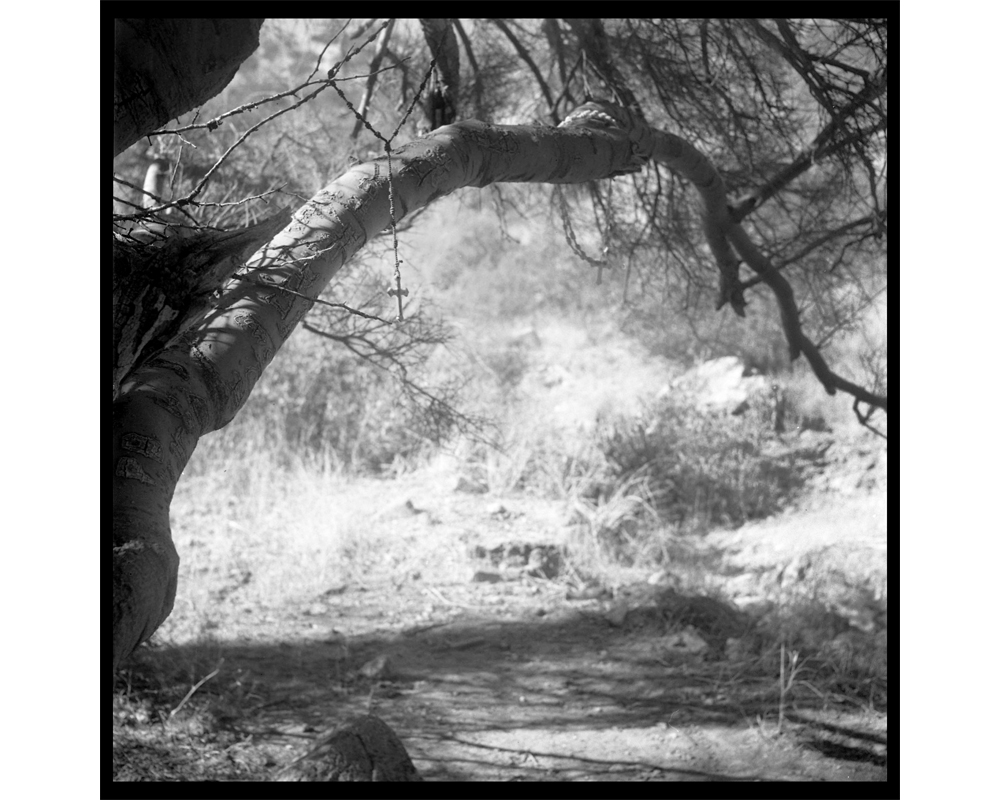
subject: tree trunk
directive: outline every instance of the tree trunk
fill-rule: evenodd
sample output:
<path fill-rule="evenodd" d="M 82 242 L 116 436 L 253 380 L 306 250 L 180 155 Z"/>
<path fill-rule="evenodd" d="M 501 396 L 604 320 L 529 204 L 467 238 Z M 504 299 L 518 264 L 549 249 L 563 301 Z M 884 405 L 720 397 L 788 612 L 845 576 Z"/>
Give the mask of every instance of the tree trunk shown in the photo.
<path fill-rule="evenodd" d="M 652 157 L 689 179 L 702 196 L 704 232 L 720 273 L 719 307 L 728 304 L 741 316 L 745 304 L 738 275 L 740 257 L 776 293 L 793 356 L 801 349 L 831 394 L 835 388 L 864 391 L 831 374 L 815 348 L 802 334 L 791 286 L 749 238 L 726 204 L 726 186 L 710 162 L 682 138 L 651 129 L 637 114 L 611 103 L 591 100 L 573 112 L 558 126 L 492 126 L 472 120 L 446 126 L 393 152 L 391 156 L 360 164 L 320 191 L 295 213 L 290 223 L 249 259 L 237 278 L 228 283 L 209 314 L 181 334 L 193 318 L 183 299 L 167 305 L 174 315 L 157 313 L 169 291 L 146 292 L 141 280 L 131 287 L 139 297 L 137 309 L 116 310 L 116 353 L 132 359 L 124 370 L 113 414 L 113 668 L 160 625 L 173 607 L 178 561 L 169 530 L 169 505 L 178 479 L 201 435 L 225 426 L 243 406 L 265 368 L 336 272 L 366 243 L 396 220 L 459 188 L 500 182 L 585 183 L 637 171 Z M 181 42 L 144 49 L 116 33 L 116 149 L 221 89 L 236 70 L 244 48 L 255 42 L 259 23 L 237 29 L 228 46 L 218 32 L 232 21 L 186 21 L 165 22 L 164 37 L 172 30 Z M 207 246 L 172 252 L 178 261 L 170 276 L 187 275 L 185 287 L 215 288 L 235 263 L 201 258 Z M 138 341 L 151 323 L 165 326 L 155 337 L 157 348 L 173 343 L 150 357 Z M 180 81 L 155 60 L 170 53 L 199 62 L 180 67 Z M 221 54 L 218 62 L 195 55 L 182 22 L 192 26 L 201 45 Z M 127 53 L 129 68 L 142 73 L 127 82 L 142 98 L 130 98 L 118 73 Z M 138 39 L 142 23 L 121 23 Z M 887 399 L 870 395 L 864 400 L 884 408 Z M 139 109 L 119 112 L 119 104 L 139 103 Z M 190 80 L 195 89 L 171 86 Z"/>
<path fill-rule="evenodd" d="M 242 62 L 256 50 L 262 19 L 115 19 L 114 119 L 114 156 L 118 155 L 143 136 L 219 94 L 232 79 Z"/>
<path fill-rule="evenodd" d="M 200 436 L 227 425 L 246 401 L 258 378 L 325 286 L 354 253 L 390 224 L 389 160 L 385 157 L 358 165 L 318 193 L 294 215 L 292 222 L 249 260 L 240 280 L 225 287 L 222 301 L 208 320 L 126 377 L 114 406 L 114 567 L 113 662 L 115 667 L 158 627 L 171 610 L 176 583 L 177 558 L 170 536 L 168 510 L 174 487 Z M 525 126 L 490 126 L 473 120 L 447 126 L 392 153 L 392 200 L 397 220 L 458 188 L 507 181 L 582 183 L 640 169 L 644 159 L 634 151 L 627 129 L 593 126 L 593 120 L 581 114 L 561 128 Z"/>

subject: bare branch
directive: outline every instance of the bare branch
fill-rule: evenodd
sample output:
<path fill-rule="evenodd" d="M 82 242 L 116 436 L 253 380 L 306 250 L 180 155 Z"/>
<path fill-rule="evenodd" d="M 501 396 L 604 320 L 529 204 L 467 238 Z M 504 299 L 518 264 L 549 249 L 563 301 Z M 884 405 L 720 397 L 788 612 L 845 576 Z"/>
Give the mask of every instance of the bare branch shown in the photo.
<path fill-rule="evenodd" d="M 350 135 L 350 139 L 356 139 L 362 125 L 362 118 L 367 116 L 367 111 L 376 83 L 381 62 L 387 51 L 394 25 L 394 20 L 389 20 L 380 33 L 376 45 L 376 50 L 371 61 L 368 78 L 358 112 L 361 117 L 357 119 Z"/>
<path fill-rule="evenodd" d="M 503 21 L 499 19 L 492 19 L 492 23 L 507 37 L 520 57 L 528 67 L 536 79 L 548 105 L 549 115 L 554 125 L 560 122 L 555 110 L 555 105 L 549 89 L 540 71 L 528 52 Z"/>
<path fill-rule="evenodd" d="M 860 227 L 872 227 L 873 221 L 869 215 L 852 221 L 829 231 L 790 256 L 781 260 L 781 263 L 775 265 L 774 269 L 781 270 L 792 264 L 801 261 L 805 256 L 833 240 L 838 239 L 851 230 Z M 741 283 L 744 289 L 750 288 L 764 281 L 763 276 L 759 274 Z"/>
<path fill-rule="evenodd" d="M 832 395 L 839 389 L 872 406 L 885 410 L 887 406 L 887 397 L 873 393 L 832 372 L 816 345 L 803 333 L 792 287 L 783 276 L 759 250 L 739 224 L 734 222 L 727 231 L 727 235 L 736 250 L 751 269 L 758 273 L 763 281 L 771 288 L 779 305 L 784 331 L 789 347 L 790 360 L 795 360 L 800 353 L 804 355 L 828 394 Z"/>
<path fill-rule="evenodd" d="M 469 39 L 459 19 L 454 19 L 453 22 L 454 27 L 462 41 L 473 77 L 472 90 L 474 116 L 478 119 L 483 119 L 482 100 L 482 76 Z"/>

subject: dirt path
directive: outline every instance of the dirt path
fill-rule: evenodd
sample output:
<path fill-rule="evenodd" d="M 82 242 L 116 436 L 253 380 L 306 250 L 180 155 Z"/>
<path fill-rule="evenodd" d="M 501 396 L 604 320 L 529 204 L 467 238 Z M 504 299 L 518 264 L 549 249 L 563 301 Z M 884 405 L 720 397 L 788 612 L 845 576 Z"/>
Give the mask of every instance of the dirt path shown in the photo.
<path fill-rule="evenodd" d="M 302 645 L 276 659 L 266 652 L 256 661 L 253 649 L 231 655 L 252 670 L 256 679 L 274 686 L 283 675 L 284 691 L 260 717 L 276 730 L 320 729 L 347 713 L 373 712 L 383 717 L 399 732 L 424 778 L 430 780 L 878 780 L 886 735 L 886 716 L 832 704 L 818 709 L 804 696 L 788 714 L 784 735 L 778 736 L 774 720 L 777 700 L 774 682 L 750 685 L 724 663 L 708 664 L 698 655 L 679 654 L 652 631 L 610 625 L 598 601 L 570 604 L 560 592 L 531 582 L 453 586 L 433 592 L 435 611 L 413 623 L 405 609 L 423 607 L 429 593 L 411 587 L 395 593 L 398 608 L 373 610 L 372 594 L 391 590 L 389 586 L 346 592 L 331 599 L 328 611 L 311 617 L 321 631 L 327 624 L 341 632 L 347 619 L 356 626 L 338 676 L 339 637 Z M 341 693 L 331 693 L 325 686 L 332 676 L 341 681 Z M 296 665 L 294 681 L 286 681 L 289 655 Z"/>
<path fill-rule="evenodd" d="M 337 500 L 348 509 L 372 509 L 360 531 L 369 550 L 351 555 L 358 571 L 313 590 L 285 585 L 278 596 L 262 570 L 281 559 L 273 554 L 260 558 L 252 569 L 231 569 L 234 560 L 261 545 L 237 529 L 232 554 L 215 554 L 224 571 L 213 573 L 202 536 L 180 537 L 183 575 L 178 604 L 157 645 L 141 653 L 116 698 L 115 779 L 264 779 L 305 749 L 313 738 L 355 714 L 375 713 L 399 734 L 425 780 L 608 780 L 885 780 L 887 730 L 883 665 L 880 699 L 859 700 L 858 691 L 814 670 L 824 659 L 792 664 L 781 695 L 778 652 L 739 651 L 753 637 L 721 638 L 714 653 L 703 617 L 677 611 L 698 592 L 727 599 L 727 614 L 748 614 L 775 596 L 808 598 L 822 613 L 806 620 L 809 633 L 885 659 L 887 635 L 887 508 L 884 455 L 847 450 L 820 478 L 808 503 L 778 518 L 708 535 L 681 547 L 663 575 L 624 570 L 614 583 L 586 590 L 572 570 L 531 556 L 553 552 L 567 537 L 566 510 L 555 503 L 526 497 L 491 498 L 455 491 L 455 483 L 432 471 L 390 482 L 358 482 Z M 205 529 L 204 504 L 192 504 L 202 516 L 186 521 L 182 496 L 176 530 Z M 799 639 L 804 653 L 821 645 Z"/>

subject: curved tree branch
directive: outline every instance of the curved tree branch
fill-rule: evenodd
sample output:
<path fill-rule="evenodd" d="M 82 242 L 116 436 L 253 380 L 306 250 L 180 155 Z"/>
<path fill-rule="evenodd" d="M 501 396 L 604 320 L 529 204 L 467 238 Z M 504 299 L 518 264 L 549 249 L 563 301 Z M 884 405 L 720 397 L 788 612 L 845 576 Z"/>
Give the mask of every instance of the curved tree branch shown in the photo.
<path fill-rule="evenodd" d="M 462 186 L 483 187 L 495 182 L 583 183 L 636 172 L 651 158 L 663 162 L 695 185 L 703 202 L 702 227 L 720 273 L 719 306 L 729 304 L 741 315 L 745 302 L 738 272 L 741 257 L 776 294 L 793 358 L 803 352 L 826 389 L 831 393 L 839 388 L 874 407 L 886 408 L 886 399 L 832 374 L 815 345 L 802 333 L 791 285 L 751 241 L 727 207 L 725 182 L 708 158 L 681 137 L 651 129 L 602 48 L 599 22 L 581 29 L 581 41 L 591 41 L 589 58 L 628 107 L 601 101 L 585 103 L 555 128 L 540 126 L 491 126 L 473 120 L 447 125 L 392 152 L 392 183 L 388 156 L 355 166 L 320 191 L 295 214 L 291 222 L 251 257 L 238 278 L 224 287 L 223 297 L 181 338 L 128 374 L 114 408 L 114 661 L 115 665 L 162 622 L 172 604 L 178 560 L 170 538 L 169 505 L 176 483 L 200 436 L 227 424 L 242 407 L 265 368 L 339 269 L 361 248 L 389 225 Z M 554 104 L 539 69 L 502 21 L 496 22 L 537 79 L 554 115 Z"/>
<path fill-rule="evenodd" d="M 224 288 L 223 296 L 203 321 L 172 346 L 160 352 L 126 377 L 115 405 L 114 545 L 115 611 L 113 622 L 113 662 L 115 666 L 157 628 L 171 608 L 176 578 L 176 555 L 170 537 L 169 504 L 177 481 L 200 436 L 225 426 L 245 403 L 261 374 L 323 289 L 350 257 L 391 223 L 389 193 L 393 192 L 396 221 L 458 188 L 507 181 L 582 183 L 638 170 L 644 162 L 636 143 L 650 140 L 647 132 L 614 126 L 596 114 L 578 114 L 558 128 L 531 126 L 490 126 L 473 120 L 445 126 L 394 151 L 391 189 L 386 157 L 357 165 L 322 190 L 296 212 L 290 224 L 251 257 L 240 276 Z"/>
<path fill-rule="evenodd" d="M 734 221 L 727 229 L 726 234 L 736 250 L 750 268 L 754 270 L 773 292 L 779 305 L 784 330 L 792 361 L 801 353 L 806 357 L 813 371 L 829 395 L 833 395 L 839 389 L 874 407 L 887 411 L 887 397 L 873 393 L 834 373 L 824 359 L 816 346 L 802 331 L 793 290 L 789 283 L 752 241 L 744 229 Z"/>
<path fill-rule="evenodd" d="M 746 303 L 738 276 L 739 259 L 743 260 L 773 292 L 777 300 L 791 360 L 803 354 L 826 391 L 832 395 L 839 389 L 876 408 L 887 410 L 887 398 L 867 390 L 834 373 L 829 367 L 816 346 L 803 332 L 792 286 L 752 241 L 744 229 L 732 216 L 726 204 L 726 189 L 724 181 L 709 160 L 688 142 L 672 134 L 648 129 L 651 145 L 634 129 L 646 127 L 624 109 L 615 109 L 611 103 L 591 103 L 586 106 L 598 106 L 619 124 L 633 126 L 631 134 L 638 152 L 649 152 L 652 159 L 661 162 L 690 180 L 701 196 L 703 207 L 703 230 L 720 272 L 720 289 L 717 308 L 727 303 L 742 317 Z"/>
<path fill-rule="evenodd" d="M 115 346 L 113 372 L 113 399 L 117 398 L 122 380 L 150 353 L 158 352 L 200 320 L 212 305 L 211 297 L 260 246 L 288 224 L 290 213 L 283 211 L 268 219 L 246 228 L 222 231 L 208 229 L 166 228 L 164 241 L 153 245 L 137 244 L 116 236 L 112 250 L 113 276 L 113 341 Z"/>

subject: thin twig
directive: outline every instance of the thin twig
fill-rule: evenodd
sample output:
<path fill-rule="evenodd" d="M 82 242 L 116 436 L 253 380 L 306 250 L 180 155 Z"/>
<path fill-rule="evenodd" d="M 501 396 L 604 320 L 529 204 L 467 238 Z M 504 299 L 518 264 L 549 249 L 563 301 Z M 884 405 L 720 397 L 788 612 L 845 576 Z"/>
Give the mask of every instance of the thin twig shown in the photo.
<path fill-rule="evenodd" d="M 221 657 L 215 669 L 191 687 L 183 699 L 169 714 L 172 719 L 184 706 L 200 687 L 213 678 L 218 674 L 225 659 Z"/>

